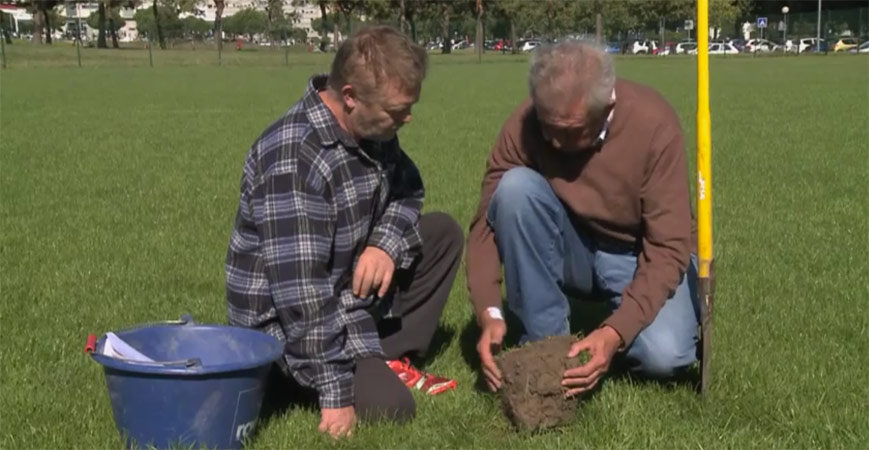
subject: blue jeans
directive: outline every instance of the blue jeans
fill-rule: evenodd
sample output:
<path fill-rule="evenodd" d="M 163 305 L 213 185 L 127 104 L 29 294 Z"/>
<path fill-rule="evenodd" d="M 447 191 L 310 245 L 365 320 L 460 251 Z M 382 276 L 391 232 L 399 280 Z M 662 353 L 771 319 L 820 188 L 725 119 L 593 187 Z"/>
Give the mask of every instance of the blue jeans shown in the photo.
<path fill-rule="evenodd" d="M 602 294 L 613 311 L 621 303 L 621 292 L 632 280 L 637 267 L 635 252 L 615 250 L 593 239 L 574 225 L 566 209 L 543 176 L 529 168 L 514 168 L 504 174 L 492 198 L 488 211 L 488 222 L 494 232 L 501 260 L 504 266 L 508 308 L 522 321 L 524 332 L 521 341 L 526 342 L 570 333 L 570 307 L 566 293 Z M 627 350 L 626 359 L 630 369 L 657 378 L 672 376 L 677 370 L 695 363 L 698 324 L 696 259 L 692 257 L 692 264 L 673 295 L 668 299 L 651 324 L 642 330 Z"/>

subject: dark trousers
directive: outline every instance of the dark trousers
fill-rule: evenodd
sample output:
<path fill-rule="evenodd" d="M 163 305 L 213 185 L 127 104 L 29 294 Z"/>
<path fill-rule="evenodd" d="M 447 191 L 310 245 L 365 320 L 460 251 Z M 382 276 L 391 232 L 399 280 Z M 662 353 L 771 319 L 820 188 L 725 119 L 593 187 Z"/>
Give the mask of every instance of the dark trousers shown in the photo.
<path fill-rule="evenodd" d="M 395 305 L 401 314 L 400 319 L 383 319 L 378 324 L 382 348 L 387 359 L 395 359 L 405 356 L 417 358 L 424 356 L 430 344 L 451 289 L 460 262 L 464 240 L 461 227 L 449 215 L 437 212 L 421 215 L 419 225 L 423 243 L 421 254 L 408 270 L 398 270 L 395 275 Z M 382 419 L 405 421 L 415 417 L 415 402 L 409 390 L 380 358 L 364 358 L 356 361 L 354 376 L 355 406 L 357 416 L 363 420 L 372 421 Z M 281 375 L 279 370 L 275 368 L 267 394 L 267 403 L 289 398 L 294 402 L 316 403 L 317 393 L 301 387 Z"/>

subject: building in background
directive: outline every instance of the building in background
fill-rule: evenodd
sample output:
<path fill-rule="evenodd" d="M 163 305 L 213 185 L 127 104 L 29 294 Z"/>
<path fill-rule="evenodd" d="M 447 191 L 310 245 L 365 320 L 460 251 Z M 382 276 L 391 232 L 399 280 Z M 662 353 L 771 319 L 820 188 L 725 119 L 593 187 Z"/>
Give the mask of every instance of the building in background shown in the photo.
<path fill-rule="evenodd" d="M 29 13 L 25 7 L 12 4 L 0 4 L 0 11 L 8 15 L 9 23 L 5 23 L 4 25 L 14 36 L 19 37 L 20 35 L 20 27 L 19 22 L 24 21 L 32 21 L 33 17 L 31 13 Z"/>
<path fill-rule="evenodd" d="M 87 18 L 98 11 L 99 1 L 66 3 L 57 7 L 58 14 L 64 18 L 65 24 L 63 35 L 71 39 L 78 34 L 78 28 L 81 23 L 81 38 L 87 41 L 96 39 L 98 31 L 87 24 Z M 283 0 L 283 13 L 294 16 L 294 27 L 305 31 L 309 39 L 320 39 L 319 30 L 314 29 L 313 22 L 321 17 L 321 12 L 316 1 L 310 0 Z M 139 39 L 134 15 L 137 10 L 152 8 L 152 2 L 141 2 L 136 8 L 121 8 L 119 12 L 126 24 L 118 31 L 118 39 L 123 42 L 131 42 Z M 227 18 L 244 9 L 267 10 L 268 0 L 226 0 L 222 18 Z M 18 21 L 33 21 L 32 16 L 25 7 L 0 3 L 0 10 L 10 15 L 8 27 L 17 37 L 19 28 Z M 180 14 L 179 17 L 195 16 L 211 23 L 216 20 L 216 8 L 212 0 L 207 0 L 197 4 L 193 12 Z"/>

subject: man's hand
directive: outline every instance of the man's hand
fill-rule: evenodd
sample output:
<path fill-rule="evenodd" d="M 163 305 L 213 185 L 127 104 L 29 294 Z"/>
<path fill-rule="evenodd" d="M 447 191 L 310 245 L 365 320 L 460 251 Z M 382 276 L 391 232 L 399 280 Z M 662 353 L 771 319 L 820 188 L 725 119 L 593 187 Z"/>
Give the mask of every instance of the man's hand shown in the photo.
<path fill-rule="evenodd" d="M 500 351 L 502 342 L 507 330 L 506 324 L 504 320 L 487 317 L 482 320 L 482 332 L 477 347 L 481 362 L 481 368 L 485 377 L 486 383 L 491 391 L 496 391 L 501 387 L 502 381 L 501 374 L 494 360 L 493 353 Z"/>
<path fill-rule="evenodd" d="M 562 385 L 569 388 L 564 397 L 571 397 L 594 388 L 602 377 L 608 370 L 614 355 L 623 343 L 620 335 L 612 328 L 607 325 L 590 333 L 587 337 L 572 345 L 567 357 L 572 358 L 577 356 L 581 352 L 587 349 L 591 358 L 585 365 L 565 371 Z"/>
<path fill-rule="evenodd" d="M 366 298 L 370 293 L 379 288 L 377 295 L 381 297 L 385 296 L 390 286 L 394 272 L 395 264 L 391 257 L 385 251 L 373 246 L 368 246 L 363 252 L 358 261 L 354 273 L 352 286 L 354 295 L 358 298 Z"/>
<path fill-rule="evenodd" d="M 319 425 L 319 431 L 325 433 L 329 433 L 333 438 L 348 437 L 352 435 L 353 428 L 356 422 L 355 410 L 353 406 L 334 409 L 321 409 L 321 421 Z"/>

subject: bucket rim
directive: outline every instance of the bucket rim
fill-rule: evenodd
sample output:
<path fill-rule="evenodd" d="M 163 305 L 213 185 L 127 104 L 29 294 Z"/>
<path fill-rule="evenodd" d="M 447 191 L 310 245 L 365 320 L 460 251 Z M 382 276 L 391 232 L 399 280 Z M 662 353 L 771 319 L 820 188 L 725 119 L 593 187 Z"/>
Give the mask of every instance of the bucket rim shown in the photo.
<path fill-rule="evenodd" d="M 219 330 L 232 329 L 239 332 L 257 336 L 262 339 L 270 340 L 271 347 L 267 357 L 259 361 L 253 361 L 242 363 L 231 363 L 205 366 L 200 364 L 190 367 L 182 365 L 163 365 L 166 363 L 136 363 L 110 357 L 102 354 L 107 334 L 102 334 L 96 343 L 95 350 L 89 354 L 95 361 L 105 368 L 111 368 L 119 371 L 145 374 L 183 376 L 198 376 L 210 374 L 223 374 L 253 369 L 272 364 L 283 355 L 283 346 L 278 339 L 267 333 L 257 330 L 243 327 L 208 324 L 188 324 L 182 326 L 186 329 L 209 330 Z M 114 332 L 119 335 L 146 328 L 155 328 L 174 327 L 180 325 L 160 324 L 152 324 L 132 327 Z"/>

